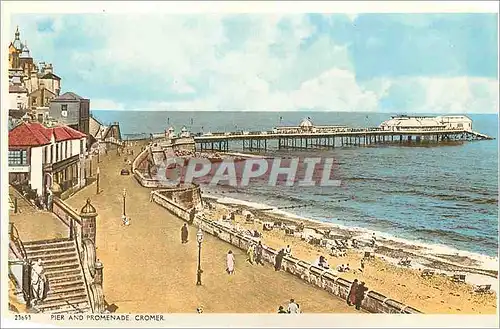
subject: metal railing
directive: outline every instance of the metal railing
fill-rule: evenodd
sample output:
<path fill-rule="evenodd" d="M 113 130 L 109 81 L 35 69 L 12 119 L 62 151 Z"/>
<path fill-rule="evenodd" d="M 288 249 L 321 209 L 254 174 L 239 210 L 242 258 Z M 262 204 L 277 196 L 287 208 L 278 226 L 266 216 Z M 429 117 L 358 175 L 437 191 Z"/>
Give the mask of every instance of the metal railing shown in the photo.
<path fill-rule="evenodd" d="M 10 241 L 16 248 L 21 254 L 21 258 L 26 261 L 27 261 L 27 254 L 23 243 L 19 235 L 19 233 L 14 223 L 9 223 L 10 227 L 9 228 L 9 235 Z"/>

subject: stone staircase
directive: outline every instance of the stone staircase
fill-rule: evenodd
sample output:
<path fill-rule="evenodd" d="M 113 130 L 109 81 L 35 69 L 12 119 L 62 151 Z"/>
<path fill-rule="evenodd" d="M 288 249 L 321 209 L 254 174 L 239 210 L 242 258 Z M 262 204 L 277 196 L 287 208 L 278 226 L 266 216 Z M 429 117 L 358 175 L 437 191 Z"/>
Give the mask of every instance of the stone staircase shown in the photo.
<path fill-rule="evenodd" d="M 28 258 L 34 262 L 41 259 L 49 284 L 49 290 L 46 299 L 34 307 L 41 313 L 92 313 L 90 302 L 85 283 L 83 271 L 81 267 L 76 246 L 74 240 L 64 239 L 55 239 L 51 240 L 33 241 L 24 243 L 25 250 Z"/>

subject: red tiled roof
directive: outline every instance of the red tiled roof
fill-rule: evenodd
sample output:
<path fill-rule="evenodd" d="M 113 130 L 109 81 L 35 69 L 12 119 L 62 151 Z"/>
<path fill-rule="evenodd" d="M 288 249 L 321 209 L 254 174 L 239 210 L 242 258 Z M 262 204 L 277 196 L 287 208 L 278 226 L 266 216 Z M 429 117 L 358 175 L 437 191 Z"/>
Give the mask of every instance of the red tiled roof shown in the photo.
<path fill-rule="evenodd" d="M 57 142 L 75 139 L 86 137 L 86 134 L 85 134 L 67 126 L 57 126 L 52 128 L 48 128 L 39 123 L 29 123 L 23 122 L 9 132 L 9 147 L 22 146 L 41 146 L 50 144 L 52 134 L 54 134 L 55 140 Z"/>

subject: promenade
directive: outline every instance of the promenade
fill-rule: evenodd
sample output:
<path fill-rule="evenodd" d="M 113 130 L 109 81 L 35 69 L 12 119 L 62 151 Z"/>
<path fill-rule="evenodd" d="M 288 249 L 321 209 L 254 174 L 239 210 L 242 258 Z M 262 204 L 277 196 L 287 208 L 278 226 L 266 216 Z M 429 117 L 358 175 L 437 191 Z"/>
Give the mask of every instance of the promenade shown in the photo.
<path fill-rule="evenodd" d="M 202 249 L 203 286 L 195 286 L 198 253 L 195 227 L 189 227 L 189 243 L 180 244 L 180 231 L 183 221 L 172 215 L 163 208 L 149 201 L 150 190 L 140 186 L 132 176 L 121 176 L 120 171 L 125 165 L 124 156 L 118 156 L 113 150 L 101 157 L 100 170 L 100 193 L 96 196 L 96 184 L 91 185 L 65 201 L 74 208 L 80 209 L 85 203 L 86 198 L 90 198 L 99 215 L 97 219 L 97 257 L 104 263 L 104 294 L 107 302 L 118 306 L 117 312 L 152 313 L 194 313 L 199 306 L 203 306 L 206 313 L 276 313 L 279 304 L 286 307 L 290 298 L 295 298 L 304 313 L 336 313 L 357 312 L 354 308 L 348 307 L 345 302 L 284 272 L 275 272 L 273 267 L 268 264 L 264 266 L 251 265 L 247 262 L 245 253 L 212 236 L 205 234 Z M 235 275 L 229 276 L 225 271 L 225 258 L 229 248 L 236 255 Z M 131 220 L 131 226 L 122 226 L 121 218 L 123 203 L 123 188 L 127 190 L 126 211 Z M 134 149 L 136 155 L 140 147 Z"/>

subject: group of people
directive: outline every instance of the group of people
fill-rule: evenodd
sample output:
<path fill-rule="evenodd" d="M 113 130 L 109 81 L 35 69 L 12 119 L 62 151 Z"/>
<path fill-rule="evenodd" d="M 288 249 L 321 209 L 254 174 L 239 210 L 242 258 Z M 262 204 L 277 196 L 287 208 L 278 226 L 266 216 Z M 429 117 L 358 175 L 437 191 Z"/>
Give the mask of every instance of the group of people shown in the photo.
<path fill-rule="evenodd" d="M 365 282 L 358 283 L 358 279 L 355 279 L 350 288 L 349 295 L 348 293 L 347 300 L 347 304 L 350 306 L 355 305 L 356 310 L 360 310 L 361 304 L 364 298 L 365 294 L 365 292 L 369 289 L 365 286 Z"/>
<path fill-rule="evenodd" d="M 248 260 L 250 264 L 252 264 L 256 263 L 262 265 L 264 265 L 263 258 L 263 247 L 261 241 L 260 241 L 256 244 L 251 244 L 247 250 Z"/>
<path fill-rule="evenodd" d="M 294 301 L 294 299 L 290 299 L 290 303 L 289 303 L 287 308 L 286 311 L 282 305 L 279 306 L 278 310 L 278 314 L 296 314 L 301 313 L 301 310 L 299 304 Z"/>
<path fill-rule="evenodd" d="M 340 265 L 338 265 L 336 269 L 339 272 L 348 272 L 350 271 L 350 267 L 348 263 L 347 265 L 342 264 Z"/>

